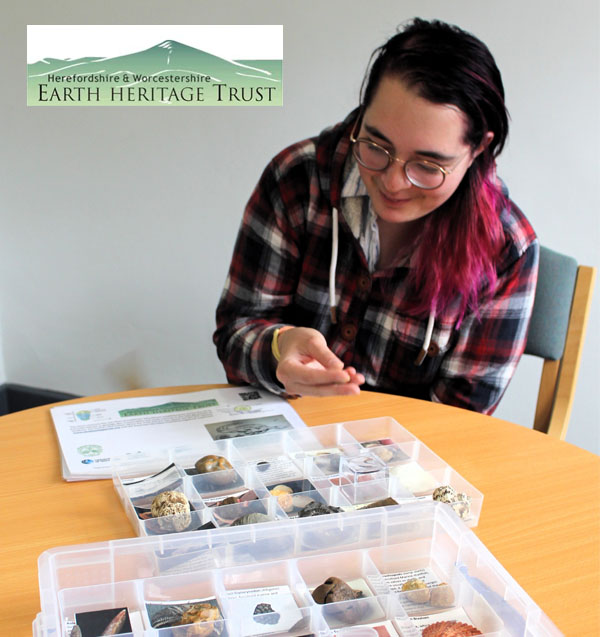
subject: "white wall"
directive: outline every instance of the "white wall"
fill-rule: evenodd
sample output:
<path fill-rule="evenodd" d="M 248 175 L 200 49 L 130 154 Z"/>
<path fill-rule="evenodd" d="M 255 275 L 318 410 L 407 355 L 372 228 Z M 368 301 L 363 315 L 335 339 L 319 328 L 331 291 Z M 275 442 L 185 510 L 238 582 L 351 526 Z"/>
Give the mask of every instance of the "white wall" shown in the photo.
<path fill-rule="evenodd" d="M 54 4 L 36 0 L 12 5 L 2 20 L 0 46 L 5 65 L 2 108 L 3 135 L 1 159 L 2 227 L 0 242 L 0 330 L 7 380 L 86 395 L 137 387 L 224 381 L 211 341 L 216 303 L 222 287 L 242 209 L 265 163 L 279 149 L 342 118 L 357 102 L 360 81 L 371 51 L 392 33 L 398 23 L 416 15 L 453 21 L 487 41 L 503 73 L 512 123 L 511 139 L 499 166 L 513 197 L 531 219 L 544 245 L 576 256 L 582 263 L 598 265 L 599 227 L 598 149 L 599 127 L 598 9 L 596 0 L 482 2 L 478 0 L 448 1 L 264 0 L 181 1 L 134 0 L 85 3 L 69 0 Z M 25 107 L 25 49 L 27 24 L 284 24 L 284 108 Z M 598 295 L 597 291 L 568 440 L 598 453 L 599 404 Z M 531 424 L 539 371 L 538 361 L 525 361 L 496 415 L 525 424 Z"/>

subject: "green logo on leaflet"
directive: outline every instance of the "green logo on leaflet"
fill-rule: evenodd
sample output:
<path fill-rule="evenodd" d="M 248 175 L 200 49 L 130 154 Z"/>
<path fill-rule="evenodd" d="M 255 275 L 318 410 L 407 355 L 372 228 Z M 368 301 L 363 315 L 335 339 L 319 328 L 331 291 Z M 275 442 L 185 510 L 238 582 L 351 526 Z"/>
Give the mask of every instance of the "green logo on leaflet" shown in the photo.
<path fill-rule="evenodd" d="M 77 448 L 78 453 L 83 456 L 90 457 L 99 456 L 102 452 L 102 446 L 94 444 L 87 444 Z"/>

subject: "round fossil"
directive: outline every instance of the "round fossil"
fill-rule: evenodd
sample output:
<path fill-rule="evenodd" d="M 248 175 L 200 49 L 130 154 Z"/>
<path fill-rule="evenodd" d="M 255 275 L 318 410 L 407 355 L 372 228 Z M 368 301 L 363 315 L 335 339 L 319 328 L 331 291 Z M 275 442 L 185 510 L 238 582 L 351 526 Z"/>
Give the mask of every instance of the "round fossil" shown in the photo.
<path fill-rule="evenodd" d="M 190 511 L 190 507 L 189 502 L 184 493 L 177 491 L 166 491 L 157 495 L 153 500 L 151 506 L 151 513 L 153 517 L 161 517 L 169 515 L 174 515 Z"/>
<path fill-rule="evenodd" d="M 195 464 L 195 467 L 198 473 L 207 473 L 224 470 L 229 470 L 233 468 L 229 461 L 225 457 L 216 455 L 206 455 L 198 460 Z"/>
<path fill-rule="evenodd" d="M 196 471 L 200 474 L 210 474 L 210 481 L 215 484 L 223 485 L 235 481 L 236 477 L 231 464 L 225 457 L 216 455 L 206 455 L 198 460 L 195 464 Z"/>
<path fill-rule="evenodd" d="M 292 488 L 286 485 L 277 485 L 271 489 L 270 490 L 270 494 L 274 496 L 278 496 L 288 494 L 292 494 L 293 492 Z"/>
<path fill-rule="evenodd" d="M 430 589 L 431 598 L 430 599 L 430 605 L 437 607 L 448 607 L 453 605 L 455 601 L 454 593 L 450 585 L 443 582 L 440 584 Z"/>
<path fill-rule="evenodd" d="M 456 498 L 456 492 L 454 488 L 450 485 L 443 485 L 435 489 L 432 496 L 433 500 L 448 503 L 454 502 Z"/>
<path fill-rule="evenodd" d="M 449 504 L 453 509 L 462 519 L 466 519 L 470 512 L 471 498 L 466 493 L 458 492 L 450 485 L 444 485 L 435 489 L 432 496 L 433 500 L 435 500 Z"/>
<path fill-rule="evenodd" d="M 277 496 L 277 500 L 282 509 L 287 513 L 291 512 L 294 508 L 293 498 L 292 494 L 288 493 L 284 493 Z"/>
<path fill-rule="evenodd" d="M 151 513 L 153 518 L 163 518 L 168 517 L 168 519 L 158 521 L 159 526 L 164 530 L 169 531 L 183 531 L 191 524 L 190 505 L 186 495 L 178 491 L 166 491 L 157 495 L 154 499 L 151 506 Z"/>
<path fill-rule="evenodd" d="M 422 633 L 422 637 L 469 637 L 483 634 L 476 628 L 468 624 L 456 621 L 442 621 L 431 624 L 423 629 Z"/>
<path fill-rule="evenodd" d="M 430 599 L 430 591 L 426 584 L 423 580 L 416 578 L 412 578 L 403 583 L 402 587 L 402 591 L 406 592 L 406 598 L 413 602 L 422 604 L 427 603 Z"/>

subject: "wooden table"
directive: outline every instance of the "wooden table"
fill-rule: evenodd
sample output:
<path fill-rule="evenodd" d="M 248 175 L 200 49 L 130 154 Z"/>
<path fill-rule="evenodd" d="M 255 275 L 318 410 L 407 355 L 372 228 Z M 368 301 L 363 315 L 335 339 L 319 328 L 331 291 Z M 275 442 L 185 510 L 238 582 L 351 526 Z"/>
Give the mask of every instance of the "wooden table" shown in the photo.
<path fill-rule="evenodd" d="M 492 553 L 566 636 L 600 636 L 600 458 L 589 452 L 512 423 L 450 407 L 394 396 L 364 392 L 352 398 L 300 398 L 291 403 L 309 426 L 370 417 L 393 416 L 484 494 L 484 503 L 478 527 L 474 531 Z M 130 537 L 134 535 L 110 480 L 69 483 L 62 481 L 58 446 L 48 407 L 41 407 L 0 417 L 1 472 L 4 518 L 0 533 L 0 567 L 2 571 L 2 608 L 1 633 L 12 636 L 31 635 L 31 624 L 40 608 L 36 561 L 40 553 L 51 547 Z M 75 402 L 156 394 L 168 394 L 206 389 L 207 385 L 133 391 L 83 399 Z"/>

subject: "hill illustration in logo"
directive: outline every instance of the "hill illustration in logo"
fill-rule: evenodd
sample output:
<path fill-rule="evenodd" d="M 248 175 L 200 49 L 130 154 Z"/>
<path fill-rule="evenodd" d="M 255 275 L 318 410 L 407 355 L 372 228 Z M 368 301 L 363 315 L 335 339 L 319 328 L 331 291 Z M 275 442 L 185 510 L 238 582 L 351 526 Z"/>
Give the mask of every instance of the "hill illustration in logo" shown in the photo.
<path fill-rule="evenodd" d="M 113 76 L 128 76 L 128 85 L 143 81 L 144 76 L 154 76 L 162 74 L 177 75 L 195 74 L 209 77 L 216 83 L 238 83 L 242 78 L 247 85 L 268 83 L 275 85 L 281 83 L 281 60 L 236 61 L 228 60 L 173 40 L 166 40 L 148 49 L 112 58 L 88 57 L 61 60 L 50 58 L 28 65 L 28 77 L 40 81 L 49 74 L 56 76 L 85 75 L 101 74 Z"/>

